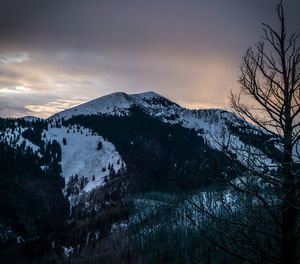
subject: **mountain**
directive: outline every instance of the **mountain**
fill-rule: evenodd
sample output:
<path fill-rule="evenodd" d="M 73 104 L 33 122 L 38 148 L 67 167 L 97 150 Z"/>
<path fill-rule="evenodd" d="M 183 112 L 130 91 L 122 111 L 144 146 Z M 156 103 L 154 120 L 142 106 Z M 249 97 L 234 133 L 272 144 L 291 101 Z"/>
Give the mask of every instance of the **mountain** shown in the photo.
<path fill-rule="evenodd" d="M 222 143 L 230 138 L 230 147 L 233 151 L 237 146 L 246 148 L 247 144 L 246 140 L 241 139 L 236 127 L 247 127 L 250 133 L 257 135 L 264 135 L 264 132 L 241 119 L 231 112 L 220 109 L 205 109 L 195 110 L 187 109 L 154 92 L 148 92 L 137 94 L 129 94 L 117 92 L 106 96 L 101 97 L 91 101 L 53 115 L 50 119 L 61 119 L 68 120 L 77 116 L 101 116 L 122 117 L 130 116 L 132 107 L 137 107 L 148 115 L 165 123 L 170 124 L 177 124 L 185 128 L 194 130 L 203 138 L 204 138 L 211 147 L 219 150 L 223 147 Z M 269 163 L 273 162 L 269 160 Z"/>
<path fill-rule="evenodd" d="M 235 114 L 221 109 L 195 110 L 186 109 L 153 91 L 139 94 L 113 93 L 56 114 L 46 120 L 33 118 L 11 119 L 0 119 L 0 154 L 8 158 L 0 162 L 1 171 L 0 176 L 2 198 L 0 202 L 0 209 L 3 213 L 0 219 L 0 243 L 5 250 L 0 250 L 0 263 L 14 263 L 12 256 L 17 255 L 21 263 L 31 263 L 32 259 L 49 258 L 54 262 L 66 258 L 72 263 L 73 258 L 85 258 L 87 254 L 97 254 L 97 263 L 120 263 L 124 254 L 129 257 L 128 263 L 136 261 L 135 249 L 129 242 L 129 238 L 138 238 L 139 243 L 144 240 L 153 243 L 142 236 L 165 222 L 168 227 L 172 219 L 175 228 L 177 220 L 181 218 L 176 210 L 184 206 L 176 197 L 191 195 L 200 190 L 218 190 L 225 187 L 217 185 L 215 180 L 220 173 L 227 176 L 229 180 L 234 180 L 237 174 L 243 173 L 243 166 L 247 160 L 249 149 L 265 156 L 264 161 L 266 167 L 276 163 L 276 154 L 279 150 L 271 136 L 239 118 Z M 228 156 L 228 152 L 240 157 L 240 164 L 233 164 Z M 178 235 L 172 231 L 164 235 Z M 47 219 L 51 219 L 52 225 L 47 225 Z M 7 210 L 8 206 L 13 209 L 12 214 Z M 160 233 L 153 233 L 153 240 Z M 32 256 L 32 248 L 36 248 Z M 23 208 L 18 205 L 24 204 Z"/>
<path fill-rule="evenodd" d="M 118 92 L 112 94 L 104 96 L 72 108 L 61 112 L 54 115 L 52 118 L 62 118 L 68 119 L 74 116 L 83 115 L 102 114 L 124 116 L 129 114 L 129 109 L 134 105 L 138 105 L 146 109 L 149 107 L 153 111 L 157 110 L 158 113 L 162 109 L 161 106 L 172 108 L 180 108 L 177 104 L 172 102 L 156 93 L 152 92 L 147 92 L 139 94 L 129 94 Z"/>
<path fill-rule="evenodd" d="M 120 116 L 126 116 L 130 115 L 130 110 L 133 106 L 138 107 L 152 117 L 156 118 L 166 123 L 173 124 L 179 124 L 186 128 L 193 129 L 199 132 L 210 141 L 211 144 L 214 144 L 212 137 L 217 136 L 224 130 L 228 130 L 227 123 L 240 123 L 244 122 L 231 112 L 219 109 L 192 110 L 184 108 L 164 97 L 154 92 L 147 92 L 139 94 L 129 94 L 117 92 L 106 96 L 104 96 L 56 114 L 48 119 L 58 119 L 62 118 L 67 120 L 80 115 L 86 116 L 97 115 Z"/>

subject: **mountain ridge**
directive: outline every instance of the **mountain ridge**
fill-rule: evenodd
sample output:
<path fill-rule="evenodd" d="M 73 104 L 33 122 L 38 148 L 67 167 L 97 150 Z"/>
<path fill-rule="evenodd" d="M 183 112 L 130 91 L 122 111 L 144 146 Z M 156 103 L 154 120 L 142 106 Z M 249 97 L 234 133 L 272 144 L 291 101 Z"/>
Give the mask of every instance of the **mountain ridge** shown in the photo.
<path fill-rule="evenodd" d="M 133 94 L 129 94 L 122 92 L 116 92 L 99 97 L 82 104 L 73 107 L 69 109 L 66 109 L 53 115 L 49 117 L 49 119 L 54 118 L 70 118 L 70 117 L 82 114 L 84 115 L 97 114 L 103 114 L 122 115 L 127 114 L 127 110 L 134 104 L 141 104 L 143 101 L 146 102 L 154 98 L 158 98 L 162 99 L 169 100 L 155 92 L 150 91 L 148 92 Z"/>
<path fill-rule="evenodd" d="M 247 124 L 232 112 L 217 108 L 209 109 L 189 109 L 185 108 L 163 96 L 155 92 L 150 91 L 136 94 L 127 94 L 123 92 L 117 92 L 103 96 L 55 114 L 47 119 L 52 120 L 57 120 L 62 118 L 66 120 L 76 116 L 83 115 L 83 116 L 94 115 L 124 116 L 128 116 L 132 107 L 137 106 L 151 116 L 160 120 L 166 123 L 175 124 L 179 124 L 186 128 L 198 131 L 203 131 L 204 134 L 211 134 L 211 130 L 214 133 L 220 134 L 223 129 L 227 130 L 227 123 Z M 210 138 L 211 144 L 214 141 Z"/>
<path fill-rule="evenodd" d="M 202 109 L 190 109 L 180 106 L 180 105 L 164 96 L 163 96 L 156 92 L 151 91 L 147 91 L 147 92 L 128 94 L 124 92 L 116 92 L 102 96 L 96 98 L 86 102 L 73 107 L 54 114 L 47 119 L 58 118 L 70 118 L 70 117 L 83 114 L 83 115 L 96 114 L 112 114 L 121 115 L 126 114 L 126 110 L 134 104 L 141 106 L 147 107 L 151 104 L 159 105 L 164 106 L 171 106 L 175 108 L 178 108 L 189 111 L 200 111 L 204 110 L 217 111 L 221 111 L 230 112 L 220 108 Z"/>

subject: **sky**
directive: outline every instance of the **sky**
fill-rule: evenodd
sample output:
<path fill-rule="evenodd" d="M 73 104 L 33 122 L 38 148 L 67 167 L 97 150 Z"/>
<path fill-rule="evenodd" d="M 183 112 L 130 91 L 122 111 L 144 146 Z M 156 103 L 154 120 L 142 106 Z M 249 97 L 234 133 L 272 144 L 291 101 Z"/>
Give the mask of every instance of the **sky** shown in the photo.
<path fill-rule="evenodd" d="M 50 0 L 0 0 L 0 116 L 4 117 L 13 116 L 17 117 L 29 115 L 47 117 L 59 111 L 101 96 L 115 92 L 137 93 L 148 91 L 154 91 L 188 108 L 228 108 L 228 95 L 231 90 L 235 91 L 239 88 L 237 82 L 241 57 L 248 47 L 261 40 L 263 22 L 276 26 L 276 0 L 125 0 Z M 300 0 L 285 0 L 285 6 L 288 28 L 292 31 L 300 31 Z"/>

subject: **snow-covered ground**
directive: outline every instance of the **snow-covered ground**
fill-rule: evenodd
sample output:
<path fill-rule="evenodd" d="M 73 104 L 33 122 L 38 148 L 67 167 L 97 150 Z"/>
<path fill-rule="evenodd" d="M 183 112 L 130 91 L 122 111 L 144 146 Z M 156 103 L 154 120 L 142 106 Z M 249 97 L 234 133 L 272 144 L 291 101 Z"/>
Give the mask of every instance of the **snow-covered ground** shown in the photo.
<path fill-rule="evenodd" d="M 49 141 L 55 140 L 59 142 L 61 146 L 62 152 L 61 166 L 62 168 L 62 174 L 65 180 L 66 186 L 74 177 L 78 177 L 78 179 L 84 181 L 80 189 L 79 196 L 84 194 L 103 184 L 104 178 L 110 174 L 110 170 L 114 170 L 114 172 L 118 172 L 125 165 L 120 155 L 116 150 L 114 145 L 88 129 L 81 127 L 74 126 L 69 128 L 65 127 L 58 128 L 49 126 L 48 131 L 44 131 L 45 136 L 44 140 Z M 77 195 L 70 195 L 69 199 L 74 205 L 73 201 L 77 200 Z M 98 143 L 101 142 L 102 147 L 98 150 Z M 64 138 L 66 143 L 64 145 Z"/>

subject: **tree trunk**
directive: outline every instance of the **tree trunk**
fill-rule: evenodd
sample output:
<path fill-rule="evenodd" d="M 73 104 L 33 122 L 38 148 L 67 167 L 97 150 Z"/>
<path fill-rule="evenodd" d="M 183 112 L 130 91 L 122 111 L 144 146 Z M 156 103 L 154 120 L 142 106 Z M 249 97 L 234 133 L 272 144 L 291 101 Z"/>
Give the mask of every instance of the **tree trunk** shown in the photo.
<path fill-rule="evenodd" d="M 296 202 L 295 177 L 293 172 L 292 165 L 293 160 L 292 157 L 292 127 L 291 123 L 287 120 L 287 127 L 285 131 L 284 142 L 283 170 L 284 192 L 284 199 L 282 207 L 282 257 L 281 264 L 295 264 L 296 262 L 296 213 L 297 215 Z"/>

